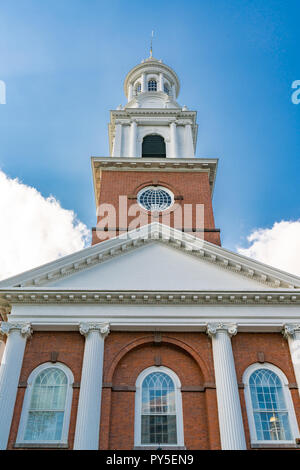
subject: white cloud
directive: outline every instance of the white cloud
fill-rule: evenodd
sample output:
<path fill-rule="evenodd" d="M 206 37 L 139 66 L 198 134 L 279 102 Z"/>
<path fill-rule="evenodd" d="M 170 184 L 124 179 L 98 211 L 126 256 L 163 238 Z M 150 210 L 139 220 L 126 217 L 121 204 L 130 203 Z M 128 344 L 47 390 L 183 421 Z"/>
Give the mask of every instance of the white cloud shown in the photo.
<path fill-rule="evenodd" d="M 0 280 L 53 260 L 61 256 L 69 254 L 83 248 L 88 240 L 89 232 L 86 225 L 77 220 L 73 211 L 63 209 L 58 201 L 52 196 L 45 198 L 34 188 L 21 183 L 18 179 L 12 179 L 0 170 Z"/>
<path fill-rule="evenodd" d="M 252 232 L 247 238 L 250 245 L 248 248 L 244 248 L 238 247 L 237 250 L 240 254 L 244 255 L 293 274 L 300 276 L 300 220 L 292 221 L 282 221 L 274 223 L 273 227 L 269 229 L 265 229 L 261 228 Z"/>

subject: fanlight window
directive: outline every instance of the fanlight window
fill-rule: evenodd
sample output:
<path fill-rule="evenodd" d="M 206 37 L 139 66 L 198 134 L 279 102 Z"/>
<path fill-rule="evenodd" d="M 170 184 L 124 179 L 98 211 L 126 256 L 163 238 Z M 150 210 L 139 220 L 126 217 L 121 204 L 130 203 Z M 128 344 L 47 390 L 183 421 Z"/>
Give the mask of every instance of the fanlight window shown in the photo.
<path fill-rule="evenodd" d="M 156 80 L 151 79 L 150 81 L 149 79 L 148 86 L 148 91 L 157 91 L 157 84 Z"/>
<path fill-rule="evenodd" d="M 142 386 L 142 399 L 141 422 L 141 444 L 177 444 L 176 416 L 175 389 L 173 381 L 167 374 L 159 372 L 153 372 L 144 379 Z"/>
<path fill-rule="evenodd" d="M 257 441 L 290 441 L 293 439 L 291 430 L 290 419 L 283 386 L 282 382 L 277 374 L 273 371 L 266 368 L 262 368 L 254 371 L 249 378 L 249 385 L 253 415 L 254 419 Z"/>
<path fill-rule="evenodd" d="M 18 435 L 17 442 L 32 443 L 66 443 L 68 436 L 68 430 L 72 398 L 72 389 L 73 377 L 72 373 L 67 367 L 62 364 L 58 363 L 54 365 L 49 362 L 40 366 L 32 372 L 28 380 L 28 384 L 24 400 Z"/>
<path fill-rule="evenodd" d="M 136 383 L 135 414 L 135 446 L 156 446 L 165 445 L 178 448 L 184 445 L 181 391 L 181 385 L 179 379 L 175 373 L 166 367 L 161 366 L 159 367 L 153 366 L 143 371 L 139 376 Z"/>

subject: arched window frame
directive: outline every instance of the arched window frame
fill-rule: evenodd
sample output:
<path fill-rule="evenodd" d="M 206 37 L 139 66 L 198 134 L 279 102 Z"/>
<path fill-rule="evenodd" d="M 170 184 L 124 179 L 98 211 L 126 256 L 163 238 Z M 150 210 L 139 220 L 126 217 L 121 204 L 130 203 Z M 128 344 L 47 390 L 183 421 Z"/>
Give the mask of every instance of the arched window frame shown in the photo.
<path fill-rule="evenodd" d="M 148 129 L 147 132 L 146 131 L 145 135 L 141 136 L 141 156 L 142 158 L 146 158 L 148 156 L 143 154 L 143 146 L 144 142 L 147 137 L 155 136 L 159 136 L 164 142 L 164 150 L 165 155 L 164 155 L 159 158 L 166 158 L 167 156 L 167 150 L 166 139 L 161 133 L 153 132 L 148 132 Z"/>
<path fill-rule="evenodd" d="M 136 447 L 153 447 L 157 444 L 141 444 L 141 422 L 142 400 L 142 385 L 145 378 L 150 374 L 154 372 L 160 372 L 164 373 L 170 377 L 174 383 L 175 391 L 176 420 L 177 438 L 177 444 L 169 444 L 161 445 L 172 448 L 184 447 L 183 413 L 182 408 L 181 383 L 177 375 L 169 368 L 162 366 L 151 366 L 140 373 L 136 381 L 135 408 L 135 424 L 134 441 Z"/>
<path fill-rule="evenodd" d="M 288 444 L 295 444 L 295 439 L 299 437 L 299 430 L 296 416 L 287 378 L 283 372 L 277 367 L 269 363 L 256 363 L 249 366 L 245 371 L 243 375 L 244 392 L 249 426 L 251 440 L 251 444 L 269 445 Z M 257 433 L 254 419 L 254 415 L 249 382 L 251 376 L 257 369 L 266 369 L 275 373 L 279 378 L 282 384 L 284 397 L 286 405 L 292 438 L 291 440 L 259 440 L 257 437 Z"/>
<path fill-rule="evenodd" d="M 38 367 L 33 370 L 28 378 L 27 385 L 22 410 L 17 439 L 18 444 L 67 444 L 68 442 L 69 427 L 71 411 L 74 377 L 70 369 L 62 363 L 56 363 L 48 362 L 38 366 Z M 62 370 L 66 375 L 68 382 L 66 396 L 64 416 L 61 439 L 58 441 L 53 440 L 49 441 L 35 441 L 24 440 L 28 416 L 34 384 L 37 377 L 41 372 L 49 368 L 56 368 Z"/>
<path fill-rule="evenodd" d="M 138 83 L 137 81 L 134 87 L 134 96 L 138 96 L 141 92 L 141 84 L 138 80 Z"/>
<path fill-rule="evenodd" d="M 170 84 L 166 81 L 165 80 L 163 87 L 163 92 L 167 94 L 169 97 L 171 94 L 171 88 Z"/>
<path fill-rule="evenodd" d="M 148 79 L 147 88 L 148 92 L 157 92 L 158 88 L 158 83 L 156 78 L 150 78 Z M 149 89 L 152 88 L 152 84 L 151 86 L 150 83 L 155 83 L 155 89 Z"/>

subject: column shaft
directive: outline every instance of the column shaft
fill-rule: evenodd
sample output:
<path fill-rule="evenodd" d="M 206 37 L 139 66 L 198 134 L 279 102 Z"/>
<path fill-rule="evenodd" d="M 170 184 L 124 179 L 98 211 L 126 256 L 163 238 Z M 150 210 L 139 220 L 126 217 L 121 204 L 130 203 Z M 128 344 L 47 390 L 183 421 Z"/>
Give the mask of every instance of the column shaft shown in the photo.
<path fill-rule="evenodd" d="M 299 394 L 300 396 L 300 324 L 290 324 L 285 326 L 283 332 L 285 337 L 288 339 L 288 343 L 292 362 L 293 366 Z"/>
<path fill-rule="evenodd" d="M 159 91 L 163 92 L 163 83 L 164 85 L 163 75 L 161 72 L 159 75 L 158 90 Z"/>
<path fill-rule="evenodd" d="M 194 149 L 192 131 L 192 127 L 190 123 L 189 123 L 185 125 L 185 156 L 186 158 L 190 158 L 194 157 L 195 153 Z"/>
<path fill-rule="evenodd" d="M 129 156 L 133 158 L 136 158 L 137 136 L 137 125 L 136 121 L 133 120 L 131 123 L 130 134 L 130 154 Z"/>
<path fill-rule="evenodd" d="M 26 342 L 27 337 L 31 334 L 31 330 L 29 325 L 13 324 L 2 322 L 0 330 L 3 334 L 7 334 L 8 336 L 0 368 L 0 449 L 4 451 L 7 447 L 10 429 L 12 421 L 18 386 L 23 359 Z"/>
<path fill-rule="evenodd" d="M 74 449 L 79 450 L 97 450 L 99 447 L 100 422 L 101 412 L 102 380 L 103 368 L 104 344 L 105 333 L 108 334 L 108 325 L 93 325 L 89 326 L 83 325 L 80 330 L 86 337 L 82 371 L 80 391 L 77 415 L 76 427 L 74 445 Z"/>
<path fill-rule="evenodd" d="M 237 380 L 232 349 L 230 335 L 236 333 L 236 329 L 224 325 L 208 326 L 208 332 L 212 338 L 213 355 L 217 395 L 219 424 L 222 450 L 241 450 L 246 449 L 244 430 Z"/>
<path fill-rule="evenodd" d="M 175 122 L 171 122 L 170 125 L 170 139 L 171 155 L 169 155 L 173 158 L 177 158 L 178 154 L 177 145 L 177 127 Z"/>
<path fill-rule="evenodd" d="M 146 92 L 147 90 L 146 75 L 144 72 L 141 77 L 141 92 Z"/>
<path fill-rule="evenodd" d="M 120 157 L 121 155 L 122 134 L 122 125 L 121 123 L 117 121 L 115 125 L 115 134 L 113 147 L 113 151 L 112 153 L 114 157 Z"/>

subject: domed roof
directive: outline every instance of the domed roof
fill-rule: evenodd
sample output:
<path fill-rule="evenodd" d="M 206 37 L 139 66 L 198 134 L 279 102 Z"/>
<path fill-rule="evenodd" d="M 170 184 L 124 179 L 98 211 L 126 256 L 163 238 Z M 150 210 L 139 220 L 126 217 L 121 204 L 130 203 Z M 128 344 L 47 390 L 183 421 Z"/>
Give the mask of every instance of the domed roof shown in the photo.
<path fill-rule="evenodd" d="M 127 98 L 128 96 L 128 92 L 129 84 L 134 82 L 142 73 L 159 73 L 161 72 L 169 78 L 171 82 L 174 82 L 176 90 L 176 97 L 178 96 L 180 89 L 180 83 L 179 79 L 177 75 L 173 69 L 162 62 L 162 60 L 155 59 L 154 57 L 150 57 L 145 59 L 139 64 L 132 68 L 128 73 L 125 79 L 124 84 L 124 91 Z"/>

